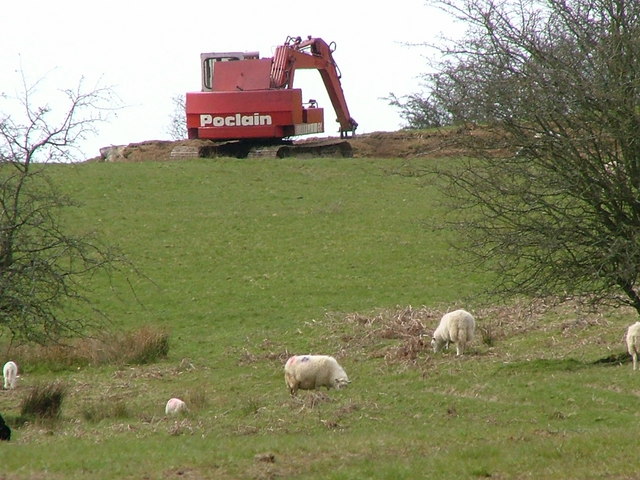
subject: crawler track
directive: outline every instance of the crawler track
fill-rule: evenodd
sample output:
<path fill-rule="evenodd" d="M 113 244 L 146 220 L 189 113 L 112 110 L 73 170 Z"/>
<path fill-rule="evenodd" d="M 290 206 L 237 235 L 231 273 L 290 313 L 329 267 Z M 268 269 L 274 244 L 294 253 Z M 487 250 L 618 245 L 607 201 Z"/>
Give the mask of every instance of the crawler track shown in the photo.
<path fill-rule="evenodd" d="M 289 142 L 273 144 L 261 144 L 253 142 L 233 141 L 190 144 L 185 144 L 174 147 L 171 152 L 171 158 L 207 158 L 224 157 L 247 158 L 273 158 L 304 157 L 308 158 L 319 157 L 353 157 L 353 151 L 350 143 L 345 140 L 320 140 L 316 141 L 307 141 L 300 143 Z"/>

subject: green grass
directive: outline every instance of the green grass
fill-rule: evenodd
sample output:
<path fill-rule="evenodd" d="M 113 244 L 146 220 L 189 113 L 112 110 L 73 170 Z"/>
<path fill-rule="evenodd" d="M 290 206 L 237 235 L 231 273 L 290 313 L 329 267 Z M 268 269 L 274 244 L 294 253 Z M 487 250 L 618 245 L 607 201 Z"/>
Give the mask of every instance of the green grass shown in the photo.
<path fill-rule="evenodd" d="M 246 327 L 276 329 L 322 316 L 324 311 L 352 311 L 381 306 L 454 301 L 468 293 L 474 278 L 459 275 L 454 263 L 454 252 L 448 250 L 449 235 L 429 232 L 429 226 L 442 220 L 443 213 L 436 210 L 433 187 L 418 180 L 389 174 L 390 161 L 344 160 L 284 160 L 276 162 L 237 160 L 202 161 L 183 163 L 119 164 L 83 165 L 64 175 L 76 180 L 76 196 L 84 200 L 85 206 L 80 213 L 84 225 L 95 226 L 120 244 L 153 283 L 140 279 L 135 282 L 137 296 L 143 305 L 151 309 L 156 321 L 181 328 L 194 323 L 216 324 L 224 330 L 239 323 Z M 139 316 L 125 303 L 118 316 Z M 188 304 L 189 320 L 176 322 Z M 97 300 L 112 309 L 113 300 L 109 297 Z M 222 332 L 205 329 L 202 334 L 217 337 Z M 121 320 L 129 325 L 136 319 L 126 318 Z"/>
<path fill-rule="evenodd" d="M 93 303 L 108 313 L 113 330 L 135 330 L 150 324 L 170 333 L 168 358 L 146 365 L 82 365 L 54 371 L 25 363 L 17 391 L 0 391 L 0 411 L 15 431 L 11 444 L 0 445 L 1 478 L 93 479 L 184 478 L 238 479 L 487 478 L 612 479 L 635 478 L 629 463 L 634 456 L 640 382 L 628 365 L 596 364 L 595 360 L 623 351 L 622 336 L 633 315 L 625 311 L 588 314 L 568 307 L 530 316 L 511 306 L 493 310 L 482 292 L 491 281 L 489 274 L 467 270 L 457 259 L 454 232 L 442 227 L 452 215 L 437 199 L 437 178 L 396 175 L 400 171 L 413 171 L 434 160 L 361 159 L 259 160 L 220 159 L 157 163 L 101 163 L 49 167 L 54 178 L 82 204 L 65 218 L 73 230 L 97 230 L 107 242 L 118 244 L 143 274 L 86 279 Z M 435 354 L 402 336 L 384 333 L 391 312 L 410 305 L 438 312 L 461 305 L 477 313 L 479 326 L 491 326 L 494 341 L 487 346 L 478 336 L 467 356 L 457 360 L 451 352 Z M 282 367 L 288 354 L 309 352 L 335 354 L 348 372 L 353 384 L 341 391 L 302 392 L 292 400 L 283 382 Z M 56 422 L 19 424 L 19 402 L 35 384 L 58 380 L 68 388 L 61 416 Z M 164 403 L 172 396 L 184 397 L 192 407 L 185 416 L 164 417 Z M 435 327 L 436 317 L 423 317 L 427 334 Z M 355 311 L 371 323 L 353 321 Z M 413 350 L 399 348 L 408 340 Z"/>

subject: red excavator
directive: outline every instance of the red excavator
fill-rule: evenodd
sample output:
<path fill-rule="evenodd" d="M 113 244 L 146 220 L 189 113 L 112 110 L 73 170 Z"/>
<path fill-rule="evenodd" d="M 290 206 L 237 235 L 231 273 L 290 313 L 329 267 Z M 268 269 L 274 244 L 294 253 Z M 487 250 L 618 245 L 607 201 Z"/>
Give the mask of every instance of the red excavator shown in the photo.
<path fill-rule="evenodd" d="M 213 141 L 206 147 L 207 153 L 199 156 L 231 155 L 240 157 L 251 156 L 273 156 L 282 157 L 305 153 L 313 155 L 338 154 L 342 156 L 351 156 L 351 147 L 345 138 L 354 135 L 358 124 L 350 115 L 340 81 L 341 75 L 332 55 L 335 50 L 335 43 L 327 44 L 320 38 L 308 37 L 305 41 L 299 37 L 288 37 L 283 45 L 277 47 L 273 58 L 260 58 L 258 52 L 201 53 L 202 91 L 186 93 L 186 111 L 188 135 L 189 139 L 205 139 Z M 303 103 L 301 89 L 293 88 L 294 76 L 297 69 L 318 69 L 336 114 L 341 140 L 323 140 L 293 143 L 292 136 L 324 133 L 324 110 L 313 100 Z"/>

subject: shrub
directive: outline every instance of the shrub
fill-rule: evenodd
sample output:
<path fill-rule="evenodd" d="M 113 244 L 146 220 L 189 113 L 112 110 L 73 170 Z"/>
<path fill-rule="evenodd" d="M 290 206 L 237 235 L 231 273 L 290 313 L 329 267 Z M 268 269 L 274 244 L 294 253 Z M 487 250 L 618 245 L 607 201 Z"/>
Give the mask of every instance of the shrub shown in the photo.
<path fill-rule="evenodd" d="M 167 356 L 169 351 L 169 336 L 166 332 L 153 327 L 147 326 L 141 328 L 127 336 L 122 342 L 122 346 L 127 349 L 121 353 L 126 353 L 127 363 L 140 364 L 148 364 Z"/>
<path fill-rule="evenodd" d="M 57 419 L 60 415 L 63 401 L 67 393 L 67 387 L 58 381 L 52 383 L 35 385 L 21 403 L 21 416 L 40 419 Z"/>

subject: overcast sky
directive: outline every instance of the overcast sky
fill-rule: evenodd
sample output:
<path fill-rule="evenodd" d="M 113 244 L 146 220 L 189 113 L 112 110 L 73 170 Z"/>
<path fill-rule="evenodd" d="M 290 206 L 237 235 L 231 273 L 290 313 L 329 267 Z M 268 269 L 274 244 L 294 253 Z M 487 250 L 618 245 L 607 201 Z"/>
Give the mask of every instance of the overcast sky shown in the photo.
<path fill-rule="evenodd" d="M 325 0 L 321 2 L 275 2 L 264 0 L 162 2 L 143 0 L 112 0 L 108 2 L 21 0 L 3 2 L 0 18 L 0 92 L 13 97 L 21 91 L 19 71 L 23 71 L 29 85 L 41 79 L 39 102 L 46 101 L 48 89 L 75 88 L 82 76 L 88 88 L 98 85 L 112 87 L 122 106 L 107 123 L 100 125 L 98 135 L 81 146 L 87 158 L 97 155 L 100 147 L 169 138 L 168 127 L 174 107 L 172 97 L 200 89 L 199 53 L 215 51 L 259 51 L 262 57 L 272 56 L 275 47 L 283 43 L 287 36 L 315 36 L 337 45 L 334 57 L 342 73 L 342 84 L 351 115 L 359 124 L 358 133 L 398 130 L 402 125 L 398 112 L 382 98 L 392 92 L 399 96 L 419 91 L 419 75 L 427 70 L 426 49 L 406 45 L 434 41 L 447 29 L 441 12 L 425 5 L 425 0 L 399 0 L 395 2 L 375 2 L 355 0 Z M 317 71 L 297 71 L 295 87 L 302 88 L 304 100 L 315 98 L 325 109 L 325 128 L 330 135 L 336 132 L 335 116 Z"/>

